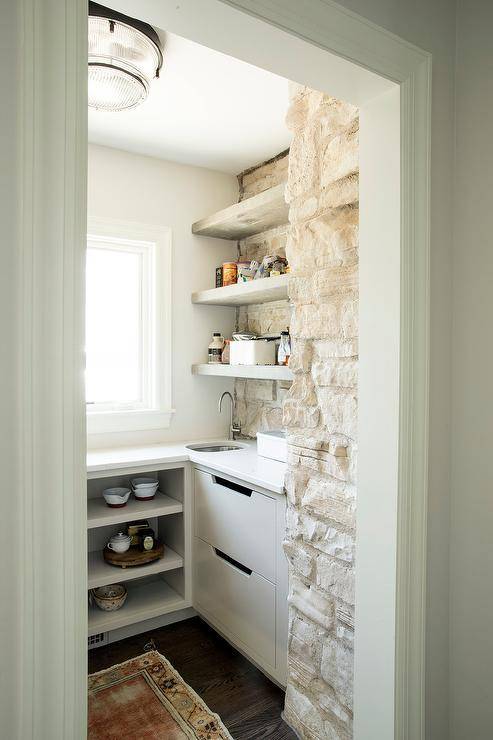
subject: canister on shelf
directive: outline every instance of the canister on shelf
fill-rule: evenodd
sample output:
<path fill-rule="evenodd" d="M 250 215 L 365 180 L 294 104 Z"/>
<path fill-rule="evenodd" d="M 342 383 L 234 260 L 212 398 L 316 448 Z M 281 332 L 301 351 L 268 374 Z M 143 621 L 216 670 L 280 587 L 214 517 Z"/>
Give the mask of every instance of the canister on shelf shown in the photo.
<path fill-rule="evenodd" d="M 156 541 L 154 532 L 152 528 L 148 527 L 140 530 L 138 536 L 138 544 L 141 551 L 149 551 L 153 549 L 155 545 Z"/>
<path fill-rule="evenodd" d="M 140 531 L 144 530 L 149 528 L 149 521 L 145 520 L 130 522 L 127 525 L 127 533 L 131 538 L 131 545 L 138 545 L 138 536 Z"/>
<path fill-rule="evenodd" d="M 222 268 L 222 285 L 225 286 L 236 284 L 237 280 L 237 263 L 233 261 L 223 263 Z"/>

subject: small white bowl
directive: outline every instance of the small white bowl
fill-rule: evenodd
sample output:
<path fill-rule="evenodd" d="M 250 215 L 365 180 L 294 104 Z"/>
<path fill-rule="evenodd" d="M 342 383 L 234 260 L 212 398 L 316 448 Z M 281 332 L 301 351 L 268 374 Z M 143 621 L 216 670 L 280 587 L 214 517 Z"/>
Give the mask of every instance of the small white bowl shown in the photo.
<path fill-rule="evenodd" d="M 134 489 L 153 489 L 151 488 L 157 489 L 159 485 L 159 481 L 152 478 L 146 477 L 138 477 L 140 478 L 135 478 L 131 480 L 131 484 Z"/>
<path fill-rule="evenodd" d="M 157 487 L 155 488 L 140 488 L 140 487 L 133 490 L 134 497 L 138 500 L 150 500 L 154 498 L 157 491 Z"/>
<path fill-rule="evenodd" d="M 127 590 L 122 584 L 111 584 L 93 589 L 91 593 L 96 604 L 102 611 L 114 611 L 120 609 L 126 601 L 127 595 Z"/>
<path fill-rule="evenodd" d="M 120 508 L 126 505 L 129 498 L 131 492 L 130 489 L 121 487 L 116 487 L 103 490 L 103 496 L 107 505 L 113 508 Z"/>

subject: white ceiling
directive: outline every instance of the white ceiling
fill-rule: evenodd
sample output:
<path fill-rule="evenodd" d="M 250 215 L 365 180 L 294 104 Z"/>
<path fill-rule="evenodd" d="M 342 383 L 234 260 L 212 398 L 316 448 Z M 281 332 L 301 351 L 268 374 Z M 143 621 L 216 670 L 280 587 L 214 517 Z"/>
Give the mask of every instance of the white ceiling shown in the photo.
<path fill-rule="evenodd" d="M 288 104 L 288 80 L 170 33 L 159 33 L 164 43 L 164 62 L 160 78 L 153 81 L 148 99 L 140 107 L 124 112 L 106 113 L 89 109 L 89 142 L 174 161 L 236 174 L 275 155 L 289 146 L 291 137 L 284 122 Z"/>

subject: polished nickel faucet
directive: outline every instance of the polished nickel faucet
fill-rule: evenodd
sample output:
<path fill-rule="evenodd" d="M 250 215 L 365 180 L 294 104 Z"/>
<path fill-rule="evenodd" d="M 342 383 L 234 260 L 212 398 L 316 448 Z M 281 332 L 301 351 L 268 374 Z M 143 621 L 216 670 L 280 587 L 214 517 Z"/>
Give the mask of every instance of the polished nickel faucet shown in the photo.
<path fill-rule="evenodd" d="M 239 428 L 234 426 L 233 417 L 234 419 L 234 400 L 232 394 L 228 391 L 224 391 L 219 400 L 219 414 L 222 410 L 222 401 L 225 396 L 229 397 L 230 401 L 230 417 L 229 434 L 228 438 L 231 440 L 235 440 L 235 434 L 239 434 L 242 430 Z"/>

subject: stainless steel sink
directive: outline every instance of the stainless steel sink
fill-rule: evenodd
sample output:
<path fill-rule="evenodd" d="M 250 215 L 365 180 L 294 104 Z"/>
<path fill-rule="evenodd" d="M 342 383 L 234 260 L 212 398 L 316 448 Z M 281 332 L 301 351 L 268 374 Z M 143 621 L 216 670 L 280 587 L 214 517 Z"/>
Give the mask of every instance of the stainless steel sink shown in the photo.
<path fill-rule="evenodd" d="M 190 445 L 186 445 L 186 448 L 194 451 L 203 452 L 222 452 L 238 450 L 243 449 L 244 445 L 226 444 L 192 444 Z"/>

